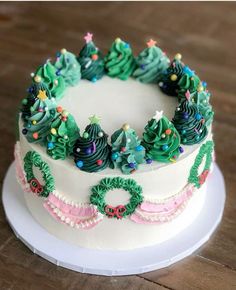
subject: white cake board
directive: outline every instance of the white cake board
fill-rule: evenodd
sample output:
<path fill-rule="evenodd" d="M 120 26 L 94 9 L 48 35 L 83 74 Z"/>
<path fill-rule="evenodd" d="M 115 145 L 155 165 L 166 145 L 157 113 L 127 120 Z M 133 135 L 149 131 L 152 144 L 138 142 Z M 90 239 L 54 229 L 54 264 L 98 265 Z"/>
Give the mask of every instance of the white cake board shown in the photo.
<path fill-rule="evenodd" d="M 208 179 L 208 188 L 205 203 L 197 219 L 188 227 L 173 238 L 160 244 L 139 249 L 124 251 L 110 251 L 92 250 L 78 247 L 58 239 L 50 234 L 37 223 L 30 213 L 26 205 L 21 187 L 17 183 L 15 175 L 14 163 L 12 163 L 6 175 L 3 186 L 3 203 L 7 219 L 17 237 L 28 247 L 35 253 L 47 260 L 57 265 L 76 271 L 86 273 L 111 276 L 138 274 L 164 268 L 190 255 L 206 242 L 207 242 L 221 220 L 223 212 L 225 200 L 225 189 L 223 176 L 215 163 L 212 175 Z"/>

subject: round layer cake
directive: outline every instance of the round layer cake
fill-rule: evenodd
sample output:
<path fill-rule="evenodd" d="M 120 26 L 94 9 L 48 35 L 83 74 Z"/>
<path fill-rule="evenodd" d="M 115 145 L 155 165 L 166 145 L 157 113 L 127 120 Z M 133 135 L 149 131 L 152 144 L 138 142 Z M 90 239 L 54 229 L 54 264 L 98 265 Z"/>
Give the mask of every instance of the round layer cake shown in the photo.
<path fill-rule="evenodd" d="M 32 75 L 34 83 L 30 86 L 28 98 L 24 99 L 19 120 L 19 139 L 15 147 L 16 170 L 18 179 L 23 189 L 26 202 L 32 215 L 42 227 L 58 238 L 83 247 L 99 249 L 127 250 L 160 243 L 171 238 L 190 225 L 200 212 L 204 203 L 207 187 L 205 181 L 210 172 L 214 149 L 211 130 L 211 124 L 213 115 L 205 82 L 201 82 L 195 73 L 183 64 L 179 53 L 171 63 L 153 40 L 148 41 L 147 48 L 134 58 L 130 45 L 117 38 L 104 59 L 92 40 L 92 36 L 88 33 L 85 37 L 86 43 L 77 58 L 64 49 L 58 54 L 54 64 L 48 62 L 42 66 Z"/>

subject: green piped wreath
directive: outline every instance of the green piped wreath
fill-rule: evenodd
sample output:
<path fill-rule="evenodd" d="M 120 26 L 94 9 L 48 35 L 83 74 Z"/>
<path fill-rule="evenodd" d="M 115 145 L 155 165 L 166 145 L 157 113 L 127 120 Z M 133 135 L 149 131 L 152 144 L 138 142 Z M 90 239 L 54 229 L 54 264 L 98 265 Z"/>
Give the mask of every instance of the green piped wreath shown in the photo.
<path fill-rule="evenodd" d="M 98 209 L 101 213 L 106 215 L 111 218 L 113 217 L 119 219 L 127 216 L 132 214 L 135 210 L 138 205 L 143 201 L 142 191 L 142 187 L 136 183 L 136 181 L 132 179 L 126 179 L 119 177 L 113 178 L 106 178 L 102 179 L 98 185 L 92 187 L 92 193 L 90 197 L 90 201 L 93 205 L 97 206 Z M 106 203 L 104 198 L 107 192 L 115 189 L 122 189 L 128 192 L 131 196 L 129 202 L 125 205 L 119 205 L 115 207 L 111 206 Z"/>
<path fill-rule="evenodd" d="M 205 181 L 207 176 L 208 176 L 210 168 L 212 161 L 212 154 L 214 147 L 214 142 L 212 141 L 208 141 L 202 145 L 197 156 L 196 155 L 195 161 L 190 171 L 190 176 L 189 174 L 188 182 L 193 184 L 196 186 L 194 187 L 200 188 L 201 186 Z M 204 168 L 201 174 L 198 174 L 198 172 L 199 168 L 202 163 L 204 156 L 206 156 L 206 158 Z"/>
<path fill-rule="evenodd" d="M 37 152 L 33 151 L 28 151 L 24 158 L 24 168 L 26 175 L 27 182 L 28 182 L 32 191 L 33 192 L 41 196 L 46 197 L 48 196 L 50 192 L 54 191 L 55 187 L 55 183 L 49 167 L 47 163 L 41 159 L 41 157 Z M 45 184 L 42 186 L 34 175 L 33 170 L 33 166 L 37 167 L 41 172 Z"/>

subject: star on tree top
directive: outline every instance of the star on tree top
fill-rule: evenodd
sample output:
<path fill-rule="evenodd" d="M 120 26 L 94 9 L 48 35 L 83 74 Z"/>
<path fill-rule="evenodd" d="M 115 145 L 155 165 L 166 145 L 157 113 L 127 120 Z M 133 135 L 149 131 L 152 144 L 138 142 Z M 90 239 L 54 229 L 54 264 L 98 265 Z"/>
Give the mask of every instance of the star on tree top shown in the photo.
<path fill-rule="evenodd" d="M 89 118 L 89 119 L 92 125 L 93 124 L 98 124 L 100 122 L 101 118 L 95 115 L 94 115 L 90 117 Z"/>
<path fill-rule="evenodd" d="M 158 122 L 163 116 L 163 111 L 156 111 L 155 117 L 154 115 L 153 118 L 154 119 Z"/>
<path fill-rule="evenodd" d="M 93 37 L 93 34 L 88 32 L 87 33 L 84 37 L 84 38 L 86 42 L 87 43 L 91 42 Z"/>
<path fill-rule="evenodd" d="M 157 42 L 152 39 L 150 39 L 147 43 L 148 48 L 149 47 L 152 47 L 156 45 Z"/>
<path fill-rule="evenodd" d="M 45 101 L 43 100 L 47 99 L 46 91 L 44 90 L 39 90 L 39 92 L 37 96 L 37 98 L 41 100 L 41 101 Z"/>

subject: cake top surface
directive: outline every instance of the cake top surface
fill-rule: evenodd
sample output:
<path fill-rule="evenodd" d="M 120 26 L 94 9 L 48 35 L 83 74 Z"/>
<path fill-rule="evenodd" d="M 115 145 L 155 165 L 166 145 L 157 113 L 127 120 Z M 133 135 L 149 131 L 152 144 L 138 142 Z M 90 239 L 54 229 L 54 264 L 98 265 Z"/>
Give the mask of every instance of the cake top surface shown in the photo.
<path fill-rule="evenodd" d="M 156 110 L 160 111 L 171 120 L 173 118 L 175 109 L 179 103 L 176 98 L 169 97 L 162 93 L 158 87 L 154 84 L 146 84 L 139 82 L 134 79 L 130 78 L 126 81 L 111 78 L 105 75 L 101 80 L 95 83 L 85 80 L 81 80 L 78 86 L 67 88 L 65 95 L 58 103 L 69 112 L 73 115 L 82 132 L 88 124 L 88 117 L 94 115 L 98 115 L 101 119 L 100 123 L 105 132 L 110 136 L 116 129 L 121 128 L 124 123 L 128 123 L 136 132 L 141 137 L 145 126 L 148 120 L 154 116 Z"/>

